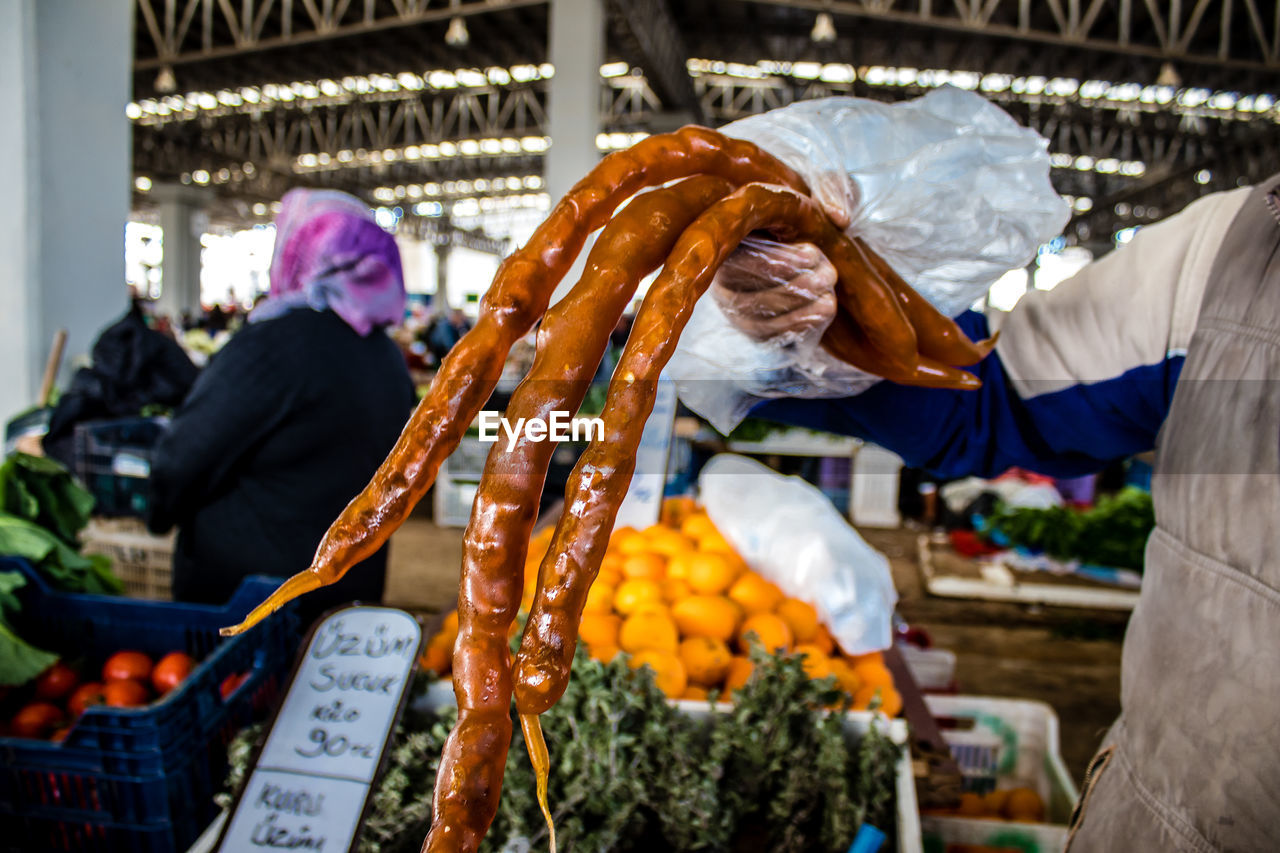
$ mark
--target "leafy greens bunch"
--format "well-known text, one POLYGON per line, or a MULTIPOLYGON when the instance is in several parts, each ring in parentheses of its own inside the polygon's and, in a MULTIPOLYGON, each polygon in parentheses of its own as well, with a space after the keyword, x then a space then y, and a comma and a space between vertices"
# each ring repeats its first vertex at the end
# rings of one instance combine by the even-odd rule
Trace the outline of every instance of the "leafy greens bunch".
POLYGON ((60 590, 73 593, 119 594, 123 585, 110 569, 110 559, 101 555, 83 555, 78 552, 77 537, 88 522, 94 503, 94 497, 75 481, 67 469, 54 460, 14 452, 0 466, 0 555, 27 558, 60 590))
POLYGON ((1094 565, 1142 570, 1146 542, 1156 522, 1150 494, 1135 488, 1126 488, 1115 495, 1101 498, 1094 507, 1083 511, 1060 507, 1043 509, 1023 508, 1000 508, 988 520, 983 534, 988 538, 1003 539, 1016 546, 1020 546, 1061 559, 1073 559, 1094 565))

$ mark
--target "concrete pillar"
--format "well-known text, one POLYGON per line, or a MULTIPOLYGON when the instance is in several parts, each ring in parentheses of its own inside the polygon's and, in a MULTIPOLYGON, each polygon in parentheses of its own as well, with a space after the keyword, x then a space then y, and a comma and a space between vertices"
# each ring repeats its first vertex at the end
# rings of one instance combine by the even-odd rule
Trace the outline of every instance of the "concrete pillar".
MULTIPOLYGON (((604 57, 604 0, 550 0, 549 60, 556 68, 548 89, 548 120, 551 145, 546 157, 546 184, 553 205, 598 162, 600 154, 594 142, 600 129, 600 80, 599 69, 604 57)), ((577 280, 584 266, 583 260, 590 247, 588 243, 578 261, 556 290, 553 301, 568 291, 577 280)))
POLYGON ((175 321, 186 311, 198 316, 201 308, 201 237, 209 224, 205 208, 209 197, 203 189, 177 184, 156 184, 150 194, 157 204, 162 235, 161 291, 156 307, 157 312, 168 316, 175 321))
POLYGON ((70 375, 69 363, 87 354, 98 332, 127 309, 127 290, 124 283, 123 233, 128 216, 131 174, 129 122, 124 113, 131 91, 133 4, 130 0, 0 0, 0 151, 0 275, 0 422, 35 403, 43 368, 56 329, 67 328, 69 337, 61 379, 70 375))
POLYGON ((447 313, 451 306, 448 290, 448 280, 449 260, 452 250, 452 245, 446 242, 435 244, 436 270, 436 291, 433 297, 432 306, 437 314, 447 313))

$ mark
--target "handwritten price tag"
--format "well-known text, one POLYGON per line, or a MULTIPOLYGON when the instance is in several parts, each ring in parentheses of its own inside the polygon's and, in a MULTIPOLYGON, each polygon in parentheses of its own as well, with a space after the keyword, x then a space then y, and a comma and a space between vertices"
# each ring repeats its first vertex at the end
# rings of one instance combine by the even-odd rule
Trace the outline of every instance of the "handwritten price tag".
POLYGON ((330 614, 316 628, 217 848, 221 851, 300 849, 315 851, 345 851, 351 848, 390 734, 401 709, 421 640, 421 630, 414 619, 402 611, 379 607, 353 607, 330 614))

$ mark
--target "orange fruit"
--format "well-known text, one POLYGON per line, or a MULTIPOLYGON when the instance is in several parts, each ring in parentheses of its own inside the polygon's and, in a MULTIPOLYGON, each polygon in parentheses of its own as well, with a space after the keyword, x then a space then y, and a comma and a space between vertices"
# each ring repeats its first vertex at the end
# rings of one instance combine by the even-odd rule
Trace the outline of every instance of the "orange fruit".
POLYGON ((757 613, 747 617, 739 629, 738 636, 741 647, 745 650, 749 649, 752 635, 767 651, 774 652, 781 651, 785 653, 791 650, 793 640, 789 626, 777 615, 770 613, 757 613))
POLYGON ((438 635, 428 643, 426 649, 419 660, 422 669, 432 671, 439 675, 447 673, 451 667, 453 648, 453 640, 445 638, 444 635, 438 635))
POLYGON ((890 717, 896 716, 902 709, 902 698, 893 686, 873 685, 864 685, 854 696, 854 708, 860 710, 867 710, 875 700, 879 700, 878 710, 890 717))
POLYGON ((614 608, 619 612, 625 615, 632 613, 641 603, 647 601, 660 603, 662 599, 662 589, 658 582, 651 579, 634 578, 625 580, 617 587, 613 600, 614 608))
POLYGON ((794 653, 804 655, 803 666, 806 673, 812 681, 832 676, 831 661, 819 647, 811 644, 796 644, 794 653))
POLYGON ((614 551, 608 551, 601 560, 600 572, 604 572, 608 571, 615 572, 621 575, 623 567, 627 559, 626 555, 621 554, 614 551))
POLYGON ((600 584, 615 587, 626 578, 620 569, 602 568, 597 574, 594 584, 600 584))
POLYGON ((709 691, 705 688, 694 685, 689 685, 681 696, 681 698, 689 700, 699 700, 704 701, 709 698, 709 691))
POLYGON ((666 574, 666 558, 659 554, 651 552, 641 552, 627 556, 622 569, 625 578, 646 578, 660 581, 666 574))
MULTIPOLYGON (((818 615, 815 607, 807 602, 793 598, 785 598, 776 607, 775 612, 786 621, 791 629, 797 643, 809 643, 817 636, 819 625, 818 615)), ((829 655, 831 650, 823 650, 824 655, 829 655)))
POLYGON ((697 511, 697 506, 693 498, 686 496, 676 496, 665 498, 662 503, 660 513, 660 519, 661 523, 678 529, 685 518, 691 514, 697 511))
POLYGON ((655 683, 662 692, 670 698, 679 698, 687 689, 687 676, 683 665, 678 656, 669 651, 654 649, 647 649, 632 655, 628 663, 634 670, 648 665, 653 670, 655 683))
POLYGON ((728 692, 743 687, 750 678, 754 670, 754 663, 746 656, 734 656, 731 660, 724 684, 724 690, 728 692))
POLYGON ((846 661, 840 658, 829 658, 829 666, 831 673, 836 679, 841 689, 854 696, 862 686, 862 682, 851 665, 846 661))
POLYGON ((689 573, 689 568, 697 556, 696 552, 692 551, 687 551, 672 556, 668 561, 666 568, 666 577, 674 579, 687 580, 689 573))
POLYGON ((672 615, 682 635, 686 637, 708 637, 727 642, 733 638, 741 616, 739 607, 726 597, 715 595, 690 595, 675 602, 671 608, 672 615))
POLYGON ((584 607, 584 613, 611 613, 616 592, 614 585, 604 583, 598 578, 590 587, 584 607))
POLYGON ((622 651, 616 646, 599 646, 597 647, 590 647, 588 650, 589 656, 593 659, 605 663, 612 661, 622 651))
POLYGON ((737 573, 736 568, 723 554, 709 553, 696 553, 689 559, 686 579, 695 592, 705 594, 716 594, 724 592, 733 584, 737 573))
POLYGON ((704 512, 697 511, 686 516, 680 525, 680 531, 686 536, 696 540, 700 540, 705 537, 713 535, 720 536, 714 524, 704 512))
POLYGON ((617 646, 618 642, 621 619, 613 614, 588 612, 583 614, 579 627, 578 634, 580 639, 591 647, 602 646, 617 646))
POLYGON ((667 578, 661 582, 663 598, 667 603, 673 603, 692 595, 692 589, 685 580, 677 578, 667 578))
POLYGON ((699 550, 703 552, 711 552, 727 554, 736 557, 738 556, 736 551, 730 543, 718 532, 712 532, 699 538, 698 541, 699 550))
POLYGON ((723 641, 707 637, 692 637, 680 642, 679 655, 686 671, 689 681, 702 686, 715 686, 722 682, 728 673, 732 656, 727 646, 723 641))
POLYGON ((848 656, 855 667, 862 664, 870 662, 883 664, 883 655, 879 650, 874 652, 866 653, 848 656))
POLYGON ((1008 820, 1034 822, 1043 822, 1045 818, 1045 805, 1036 791, 1023 787, 1009 790, 1001 812, 1008 820))
POLYGON ((672 653, 676 652, 679 644, 678 632, 675 624, 670 617, 664 614, 652 612, 641 612, 630 616, 622 623, 618 636, 618 646, 623 650, 632 654, 644 650, 659 650, 672 653))
POLYGON ((999 790, 989 792, 983 796, 984 809, 987 815, 1002 816, 1002 812, 1011 792, 1008 790, 999 790))
POLYGON ((869 660, 854 666, 854 672, 862 683, 863 687, 876 686, 894 687, 894 681, 891 673, 883 663, 869 660))
POLYGON ((784 597, 778 587, 755 572, 747 571, 734 582, 728 593, 729 597, 740 605, 748 615, 770 612, 782 602, 784 597))
POLYGON ((626 556, 651 550, 648 539, 644 534, 630 527, 625 527, 615 531, 609 545, 621 555, 626 556))
POLYGON ((955 809, 955 814, 959 816, 972 817, 981 817, 985 816, 987 812, 984 799, 981 795, 971 792, 965 792, 961 794, 959 806, 955 809))
POLYGON ((459 616, 456 609, 446 615, 436 636, 447 638, 447 643, 451 647, 456 639, 459 631, 459 616))
POLYGON ((662 555, 670 556, 691 550, 694 546, 694 542, 676 530, 660 525, 653 525, 642 532, 647 538, 650 550, 662 555))
POLYGON ((814 636, 810 641, 824 650, 829 656, 835 654, 836 650, 836 644, 832 636, 825 625, 819 624, 814 636))

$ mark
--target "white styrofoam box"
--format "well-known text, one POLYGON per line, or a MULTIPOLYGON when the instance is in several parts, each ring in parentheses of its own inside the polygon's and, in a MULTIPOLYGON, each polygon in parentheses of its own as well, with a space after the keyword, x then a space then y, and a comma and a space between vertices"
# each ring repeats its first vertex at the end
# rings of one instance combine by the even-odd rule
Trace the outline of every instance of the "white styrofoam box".
POLYGON ((1052 708, 1043 702, 992 697, 928 695, 924 698, 934 717, 973 720, 972 730, 943 731, 967 781, 980 781, 980 775, 990 777, 993 765, 996 789, 1027 787, 1037 791, 1046 805, 1046 822, 1038 824, 958 817, 922 816, 921 823, 925 849, 945 850, 947 844, 1007 847, 1031 853, 1056 853, 1064 848, 1070 816, 1079 792, 1066 769, 1059 752, 1058 719, 1052 708))
POLYGON ((854 453, 851 483, 851 519, 855 525, 892 528, 900 526, 901 518, 898 508, 899 476, 904 463, 900 457, 888 450, 872 444, 864 444, 854 453))
POLYGON ((922 690, 935 691, 950 689, 954 682, 957 658, 953 651, 942 649, 922 649, 908 643, 901 643, 897 646, 917 684, 922 690))
POLYGON ((446 476, 436 478, 433 491, 433 518, 435 525, 443 527, 465 527, 469 522, 471 511, 478 489, 478 483, 456 481, 446 476))

